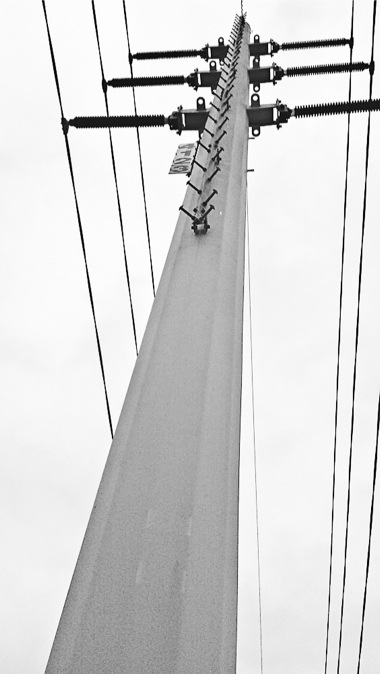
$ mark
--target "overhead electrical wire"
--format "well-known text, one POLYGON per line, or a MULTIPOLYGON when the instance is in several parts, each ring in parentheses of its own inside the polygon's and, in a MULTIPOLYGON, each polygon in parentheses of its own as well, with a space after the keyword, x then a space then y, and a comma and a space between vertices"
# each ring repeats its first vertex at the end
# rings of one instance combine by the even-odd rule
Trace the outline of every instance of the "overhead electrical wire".
POLYGON ((262 601, 261 578, 260 553, 259 518, 258 489, 257 458, 255 418, 254 372, 253 365, 253 340, 252 317, 251 271, 250 252, 250 230, 248 200, 248 190, 247 188, 246 211, 247 248, 248 284, 249 314, 250 350, 251 397, 252 415, 253 443, 254 482, 254 484, 256 520, 256 538, 257 558, 258 592, 259 622, 260 650, 260 668, 261 674, 263 674, 263 638, 262 615, 262 601))
MULTIPOLYGON (((355 415, 356 382, 357 368, 357 360, 359 337, 360 313, 364 244, 364 239, 366 218, 368 173, 370 142, 371 118, 371 111, 368 116, 366 146, 365 165, 364 192, 363 197, 362 220, 360 254, 358 278, 355 345, 352 390, 351 413, 350 442, 347 493, 346 516, 343 573, 341 603, 339 635, 338 657, 337 666, 337 674, 339 674, 340 668, 343 627, 344 607, 347 567, 347 557, 349 530, 350 504, 351 502, 351 476, 352 470, 353 438, 355 415)), ((373 6, 372 29, 371 62, 374 60, 374 52, 377 0, 374 0, 373 6)), ((369 94, 369 100, 372 100, 373 84, 373 69, 370 73, 369 94)))
MULTIPOLYGON (((341 342, 342 314, 343 300, 343 286, 345 255, 346 231, 348 184, 348 173, 349 163, 350 141, 351 113, 349 111, 348 115, 346 149, 345 174, 342 239, 341 250, 340 284, 338 329, 335 398, 334 432, 333 455, 333 477, 332 482, 331 515, 330 544, 329 565, 328 597, 325 652, 325 661, 324 672, 327 674, 330 622, 332 582, 335 511, 336 469, 337 447, 338 414, 339 394, 340 370, 341 342)), ((351 13, 350 56, 350 67, 353 61, 353 42, 354 20, 354 10, 355 0, 352 0, 351 13)), ((350 103, 352 99, 352 71, 350 70, 349 78, 348 101, 350 103)))
MULTIPOLYGON (((109 128, 109 134, 110 148, 113 171, 116 194, 120 227, 122 242, 124 261, 128 291, 133 332, 135 345, 136 355, 138 355, 138 348, 136 328, 134 311, 132 297, 130 280, 128 264, 126 250, 123 221, 120 198, 117 176, 113 142, 111 129, 109 128)), ((109 117, 109 107, 107 89, 104 73, 103 63, 100 45, 100 41, 94 0, 92 0, 92 10, 98 50, 102 81, 102 86, 104 95, 107 117, 109 117)))
MULTIPOLYGON (((65 144, 76 209, 78 225, 85 268, 87 284, 94 326, 98 353, 106 404, 109 425, 112 439, 113 437, 113 428, 109 400, 106 382, 103 358, 102 354, 95 310, 94 301, 90 277, 87 259, 82 223, 80 214, 76 188, 72 161, 69 143, 67 134, 64 134, 65 144)), ((64 119, 63 107, 56 63, 46 9, 45 0, 42 0, 42 4, 45 20, 51 58, 61 115, 61 119, 64 119)))
MULTIPOLYGON (((152 257, 151 244, 149 223, 144 175, 139 128, 136 126, 137 142, 138 146, 140 170, 144 207, 146 227, 150 266, 153 295, 155 297, 155 285, 153 265, 152 257)), ((129 34, 128 24, 125 0, 123 0, 123 7, 129 58, 129 62, 131 78, 133 79, 133 74, 132 57, 129 34)), ((132 91, 135 117, 137 117, 137 110, 135 88, 132 86, 132 91)))
POLYGON ((357 672, 359 674, 360 672, 362 648, 363 640, 367 593, 371 553, 372 535, 373 525, 374 507, 376 484, 378 453, 379 435, 380 421, 380 395, 379 395, 377 415, 377 421, 376 440, 374 460, 372 484, 372 492, 370 513, 368 542, 367 551, 365 585, 364 589, 362 610, 361 627, 357 672))

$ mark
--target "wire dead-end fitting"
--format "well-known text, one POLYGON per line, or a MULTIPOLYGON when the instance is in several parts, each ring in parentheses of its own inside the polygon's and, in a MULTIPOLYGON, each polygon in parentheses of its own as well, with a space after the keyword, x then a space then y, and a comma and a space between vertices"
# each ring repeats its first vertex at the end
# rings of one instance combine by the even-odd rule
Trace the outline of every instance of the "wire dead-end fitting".
POLYGON ((62 129, 65 136, 67 136, 69 129, 69 124, 68 120, 67 120, 63 117, 62 116, 61 121, 62 129))

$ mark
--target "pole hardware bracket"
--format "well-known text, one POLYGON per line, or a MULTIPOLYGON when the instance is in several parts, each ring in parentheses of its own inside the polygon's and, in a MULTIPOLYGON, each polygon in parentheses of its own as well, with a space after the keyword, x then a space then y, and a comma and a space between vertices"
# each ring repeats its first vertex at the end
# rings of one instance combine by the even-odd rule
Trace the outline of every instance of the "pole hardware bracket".
POLYGON ((260 98, 257 94, 253 94, 251 98, 251 106, 247 110, 249 122, 249 125, 252 129, 253 138, 259 136, 261 126, 275 125, 279 129, 283 123, 286 123, 292 114, 292 110, 290 109, 278 99, 275 104, 270 104, 260 105, 260 98))
POLYGON ((257 92, 260 90, 260 85, 266 83, 272 82, 274 85, 286 75, 286 71, 273 62, 272 66, 264 67, 260 67, 258 59, 255 58, 253 61, 253 67, 248 70, 249 81, 253 86, 254 91, 257 92))
POLYGON ((193 229, 194 234, 207 234, 207 230, 211 228, 207 221, 206 217, 203 221, 194 220, 192 225, 191 226, 192 231, 193 229))
POLYGON ((176 131, 179 136, 183 130, 194 130, 198 131, 203 130, 209 113, 209 109, 206 109, 205 100, 202 96, 197 99, 197 110, 186 110, 181 106, 168 117, 169 128, 176 131))
POLYGON ((207 217, 203 219, 194 219, 191 228, 194 232, 195 236, 201 234, 205 235, 210 227, 210 226, 207 221, 207 217))
MULTIPOLYGON (((210 211, 215 210, 215 206, 211 204, 206 211, 204 207, 201 208, 201 214, 197 217, 193 217, 193 223, 191 227, 196 235, 202 234, 206 234, 210 226, 208 223, 207 216, 212 212, 210 211)), ((217 192, 214 190, 215 194, 217 192)), ((208 203, 208 199, 206 203, 208 203)))

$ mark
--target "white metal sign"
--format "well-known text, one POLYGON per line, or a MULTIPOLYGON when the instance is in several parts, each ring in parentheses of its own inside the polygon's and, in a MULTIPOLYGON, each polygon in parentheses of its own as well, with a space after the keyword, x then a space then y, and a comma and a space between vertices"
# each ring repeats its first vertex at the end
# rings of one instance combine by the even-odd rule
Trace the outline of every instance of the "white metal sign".
POLYGON ((176 153, 169 171, 169 174, 186 174, 190 172, 191 167, 195 153, 196 144, 192 143, 186 144, 180 144, 177 149, 176 153))

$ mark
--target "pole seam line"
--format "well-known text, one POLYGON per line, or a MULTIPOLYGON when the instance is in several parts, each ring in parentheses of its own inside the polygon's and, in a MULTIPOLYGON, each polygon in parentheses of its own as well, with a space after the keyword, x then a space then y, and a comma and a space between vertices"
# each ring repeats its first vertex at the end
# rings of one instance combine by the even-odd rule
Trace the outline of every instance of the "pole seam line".
MULTIPOLYGON (((130 281, 129 271, 127 258, 125 241, 123 220, 119 190, 117 176, 112 134, 110 127, 109 130, 110 149, 113 171, 116 194, 120 227, 122 242, 124 261, 128 291, 132 323, 136 354, 138 357, 138 348, 136 326, 133 305, 130 281)), ((99 34, 94 0, 92 0, 92 6, 94 25, 96 36, 102 80, 103 84, 105 81, 103 63, 101 52, 99 34)), ((104 90, 104 95, 107 117, 109 117, 109 108, 107 90, 104 90)))
MULTIPOLYGON (((105 376, 104 366, 95 310, 94 302, 85 246, 84 236, 79 207, 76 188, 71 155, 67 134, 64 135, 67 156, 73 190, 82 250, 85 267, 86 277, 91 308, 96 337, 97 347, 103 383, 109 425, 112 439, 113 439, 113 428, 109 401, 105 376)), ((51 57, 55 81, 62 118, 64 118, 63 109, 55 58, 46 9, 45 0, 42 0, 42 4, 45 20, 51 57)))
POLYGON ((256 535, 257 557, 258 579, 259 624, 260 644, 260 668, 261 674, 263 674, 263 640, 262 617, 262 603, 261 580, 260 550, 259 533, 259 517, 258 494, 257 459, 256 436, 255 418, 254 391, 253 353, 252 306, 251 279, 250 242, 250 230, 248 200, 248 181, 247 179, 246 202, 247 234, 247 254, 248 276, 249 319, 250 337, 250 359, 251 381, 252 426, 253 432, 253 451, 254 473, 254 486, 255 498, 256 520, 256 535))
MULTIPOLYGON (((150 233, 147 204, 144 175, 142 157, 140 136, 138 127, 136 127, 137 140, 139 157, 140 171, 145 215, 147 238, 149 255, 153 296, 156 295, 151 246, 150 233)), ((127 16, 125 0, 123 0, 123 7, 128 49, 129 57, 131 56, 131 51, 127 16)), ((135 116, 137 116, 137 107, 136 102, 135 87, 132 85, 132 92, 135 116)), ((132 62, 129 58, 129 63, 131 76, 133 80, 133 69, 132 62)))

